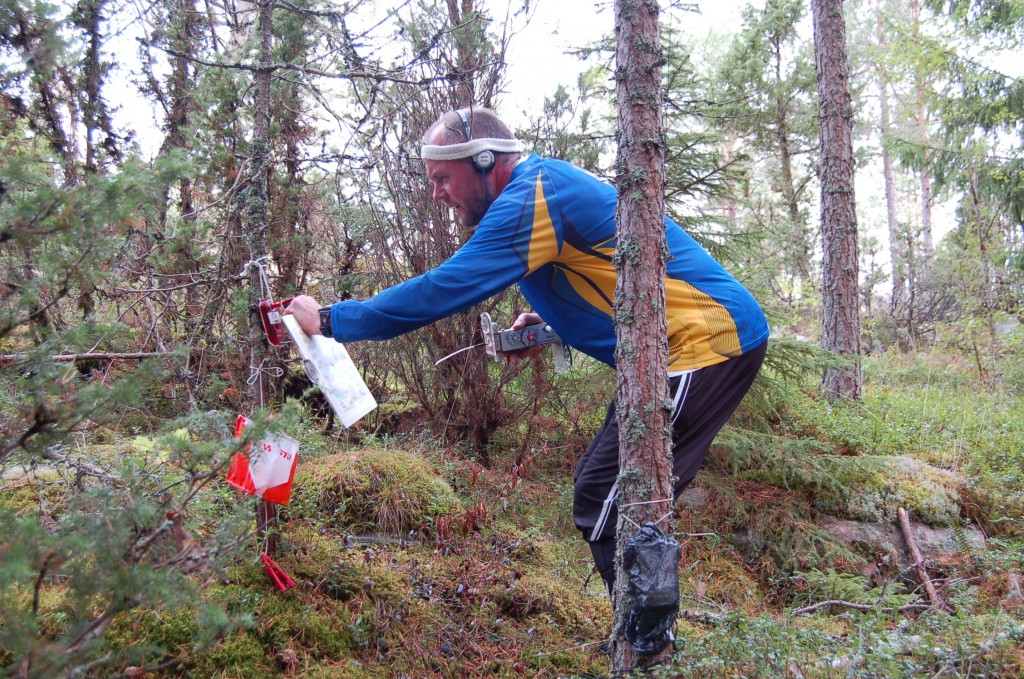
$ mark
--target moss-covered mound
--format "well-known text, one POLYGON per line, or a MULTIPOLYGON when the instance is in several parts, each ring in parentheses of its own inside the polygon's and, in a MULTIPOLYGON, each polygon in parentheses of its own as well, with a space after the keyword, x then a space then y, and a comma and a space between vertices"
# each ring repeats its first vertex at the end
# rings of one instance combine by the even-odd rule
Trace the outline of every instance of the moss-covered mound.
POLYGON ((444 516, 461 507, 461 503, 449 485, 427 461, 413 453, 395 449, 365 448, 361 450, 330 455, 305 461, 296 474, 293 513, 313 517, 323 525, 345 532, 368 532, 395 535, 432 528, 438 516, 444 516))

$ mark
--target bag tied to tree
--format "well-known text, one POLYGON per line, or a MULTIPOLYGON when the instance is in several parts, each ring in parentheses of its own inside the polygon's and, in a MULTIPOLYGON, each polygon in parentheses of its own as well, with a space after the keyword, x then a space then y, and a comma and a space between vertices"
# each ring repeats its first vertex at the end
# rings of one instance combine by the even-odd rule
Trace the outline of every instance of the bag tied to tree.
POLYGON ((623 633, 636 653, 647 656, 656 654, 674 641, 673 629, 679 608, 678 567, 681 549, 673 537, 666 535, 653 523, 645 523, 640 530, 628 539, 623 554, 623 567, 628 580, 627 585, 631 604, 623 619, 623 633))

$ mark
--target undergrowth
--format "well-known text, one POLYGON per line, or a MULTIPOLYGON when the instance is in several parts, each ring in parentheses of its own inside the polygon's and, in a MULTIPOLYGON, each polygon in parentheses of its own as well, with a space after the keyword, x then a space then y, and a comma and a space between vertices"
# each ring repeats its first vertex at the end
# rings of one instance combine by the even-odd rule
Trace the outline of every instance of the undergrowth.
MULTIPOLYGON (((1021 404, 961 373, 944 382, 936 368, 896 365, 888 358, 866 363, 865 399, 859 404, 826 404, 809 390, 790 389, 787 404, 761 420, 741 414, 718 440, 705 467, 678 505, 675 532, 681 546, 681 617, 674 653, 649 676, 760 677, 1019 676, 1024 666, 1024 621, 1021 444, 1010 432, 1024 430, 1021 404), (895 532, 896 508, 908 508, 919 532, 929 523, 949 537, 947 550, 926 555, 929 572, 954 613, 931 611, 905 547, 844 538, 829 527, 838 520, 895 532)), ((375 677, 606 676, 610 663, 598 646, 610 634, 612 608, 571 519, 571 471, 580 432, 556 440, 553 448, 538 439, 491 450, 489 468, 467 458, 464 450, 425 439, 323 435, 316 427, 296 431, 302 443, 294 496, 282 515, 277 563, 297 584, 285 593, 274 590, 257 560, 260 544, 248 538, 214 568, 195 572, 177 595, 118 614, 89 655, 97 677, 145 671, 156 677, 375 677)), ((0 509, 5 522, 35 522, 41 544, 75 506, 76 480, 55 464, 4 478, 0 509)), ((31 633, 44 640, 69 633, 73 594, 63 577, 39 577, 39 586, 4 587, 0 647, 21 613, 34 610, 31 633)), ((253 516, 254 501, 221 482, 200 489, 185 521, 198 540, 222 531, 225 518, 253 516)), ((129 466, 168 454, 156 435, 106 428, 74 441, 78 451, 129 466)), ((0 662, 13 673, 18 658, 1 649, 0 662)), ((27 556, 20 561, 27 584, 33 563, 27 556)), ((4 555, 19 554, 0 538, 4 555)))

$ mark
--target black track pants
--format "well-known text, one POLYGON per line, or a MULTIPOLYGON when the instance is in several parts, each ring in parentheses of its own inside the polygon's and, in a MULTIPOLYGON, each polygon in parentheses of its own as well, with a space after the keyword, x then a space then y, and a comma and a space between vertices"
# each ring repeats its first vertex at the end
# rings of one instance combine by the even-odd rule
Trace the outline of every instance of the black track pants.
MULTIPOLYGON (((716 435, 732 415, 751 385, 764 359, 766 348, 764 344, 750 352, 718 364, 670 378, 670 390, 674 403, 672 417, 674 475, 676 479, 674 493, 676 498, 696 475, 703 462, 716 435)), ((609 407, 604 423, 578 463, 575 470, 573 511, 574 521, 586 541, 590 543, 603 578, 610 583, 614 578, 604 554, 610 549, 613 555, 617 516, 616 495, 619 464, 619 433, 613 400, 609 407)))

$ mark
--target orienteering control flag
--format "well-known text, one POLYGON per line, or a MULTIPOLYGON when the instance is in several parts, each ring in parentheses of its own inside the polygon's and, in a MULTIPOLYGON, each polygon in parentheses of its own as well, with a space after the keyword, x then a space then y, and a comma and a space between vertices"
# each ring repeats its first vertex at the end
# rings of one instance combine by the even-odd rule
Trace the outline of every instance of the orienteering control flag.
MULTIPOLYGON (((252 452, 252 444, 244 451, 236 453, 233 457, 227 476, 228 483, 248 493, 278 504, 287 505, 290 499, 294 475, 297 464, 299 442, 284 434, 271 434, 267 438, 256 443, 256 452, 252 452)), ((240 437, 245 428, 252 421, 240 415, 236 421, 235 436, 240 437)))

